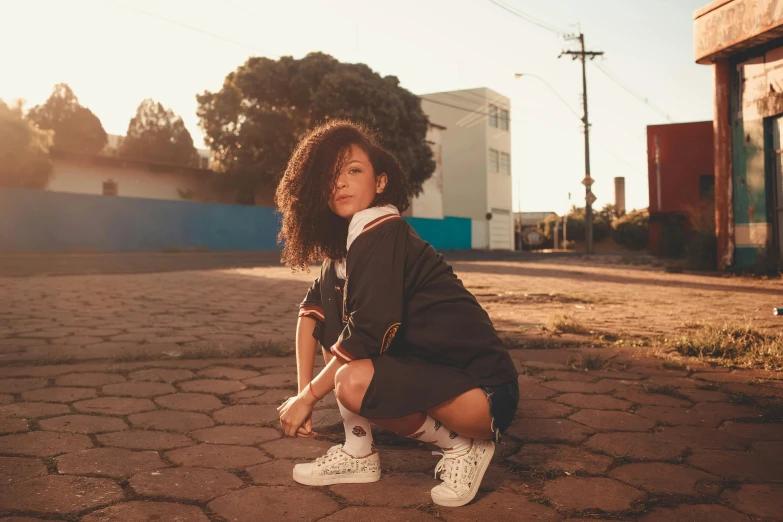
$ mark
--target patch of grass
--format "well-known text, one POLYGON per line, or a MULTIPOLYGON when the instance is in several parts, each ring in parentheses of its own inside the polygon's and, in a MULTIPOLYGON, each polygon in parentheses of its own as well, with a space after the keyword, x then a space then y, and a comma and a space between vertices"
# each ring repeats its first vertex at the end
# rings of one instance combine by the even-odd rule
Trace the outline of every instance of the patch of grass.
POLYGON ((775 334, 770 334, 758 331, 750 325, 740 326, 726 323, 722 325, 704 324, 698 328, 677 339, 666 340, 666 345, 683 355, 697 358, 725 366, 747 368, 756 368, 770 370, 783 370, 783 333, 775 334))
POLYGON ((663 369, 674 370, 688 370, 687 365, 683 362, 678 360, 672 359, 667 359, 662 362, 661 366, 663 369))
POLYGON ((666 395, 680 399, 685 400, 689 400, 687 396, 682 393, 675 387, 671 385, 658 386, 653 384, 654 385, 646 385, 642 386, 644 391, 649 394, 657 394, 666 395))
POLYGON ((293 348, 286 342, 273 341, 269 340, 263 341, 255 341, 249 346, 238 349, 233 356, 244 358, 248 357, 283 357, 291 355, 295 353, 293 348))
POLYGON ((575 355, 570 356, 566 364, 570 368, 578 370, 598 370, 606 368, 611 361, 611 358, 606 358, 599 354, 584 354, 580 353, 575 355))
POLYGON ((729 394, 728 400, 731 404, 750 405, 755 404, 756 400, 755 402, 754 397, 743 392, 736 392, 729 394))
POLYGON ((428 514, 438 518, 440 517, 439 507, 435 504, 430 502, 416 506, 414 509, 428 514))
POLYGON ((547 319, 546 328, 549 330, 562 333, 583 334, 589 333, 589 330, 585 327, 571 314, 553 314, 547 319))

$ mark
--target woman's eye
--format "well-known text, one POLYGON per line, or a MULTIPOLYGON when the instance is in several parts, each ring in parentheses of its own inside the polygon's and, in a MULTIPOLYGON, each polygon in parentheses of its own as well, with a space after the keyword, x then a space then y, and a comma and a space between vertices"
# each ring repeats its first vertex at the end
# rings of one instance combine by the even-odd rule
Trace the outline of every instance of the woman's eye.
POLYGON ((352 173, 356 173, 360 172, 360 169, 356 168, 351 168, 349 172, 352 173))

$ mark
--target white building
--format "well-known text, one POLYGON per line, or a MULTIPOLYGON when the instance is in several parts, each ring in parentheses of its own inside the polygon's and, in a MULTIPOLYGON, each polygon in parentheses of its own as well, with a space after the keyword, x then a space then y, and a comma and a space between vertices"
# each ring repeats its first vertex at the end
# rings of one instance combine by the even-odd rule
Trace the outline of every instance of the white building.
POLYGON ((466 217, 472 219, 472 248, 513 250, 512 193, 509 99, 487 88, 472 89, 428 94, 421 96, 423 109, 431 121, 446 127, 441 131, 442 145, 442 189, 443 211, 444 216, 466 217))
POLYGON ((442 163, 443 133, 446 127, 430 122, 426 139, 431 148, 436 166, 432 175, 422 184, 422 192, 417 196, 411 199, 411 205, 404 215, 419 218, 444 219, 443 190, 443 167, 442 163))

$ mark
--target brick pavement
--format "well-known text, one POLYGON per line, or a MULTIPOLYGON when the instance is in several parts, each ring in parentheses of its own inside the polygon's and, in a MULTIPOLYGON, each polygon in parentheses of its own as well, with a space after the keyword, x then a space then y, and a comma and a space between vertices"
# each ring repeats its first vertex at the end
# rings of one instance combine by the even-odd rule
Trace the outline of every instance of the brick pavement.
POLYGON ((379 483, 312 488, 296 485, 290 477, 293 464, 317 457, 340 439, 339 414, 331 398, 320 403, 314 417, 320 438, 302 441, 282 438, 277 428, 275 406, 293 391, 295 364, 293 357, 200 358, 224 351, 232 355, 258 340, 290 343, 295 307, 310 277, 272 268, 134 275, 1 279, 0 322, 0 520, 171 521, 339 520, 372 519, 405 520, 592 520, 687 521, 781 520, 783 505, 783 424, 778 403, 748 400, 747 393, 771 400, 783 396, 783 382, 776 373, 723 369, 693 362, 688 369, 668 369, 638 348, 511 350, 520 371, 521 400, 518 416, 498 451, 475 502, 461 509, 436 508, 427 494, 436 483, 431 474, 437 461, 430 449, 379 430, 376 435, 384 475, 379 483), (568 362, 576 353, 600 354, 612 363, 602 370, 574 370, 568 362))

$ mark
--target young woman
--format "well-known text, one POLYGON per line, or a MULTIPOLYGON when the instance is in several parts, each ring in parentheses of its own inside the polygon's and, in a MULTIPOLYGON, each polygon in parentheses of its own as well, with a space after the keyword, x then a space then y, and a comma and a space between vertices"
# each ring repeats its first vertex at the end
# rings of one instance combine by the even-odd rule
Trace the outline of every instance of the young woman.
POLYGON ((473 500, 494 452, 495 443, 514 418, 518 401, 517 373, 487 314, 438 253, 399 216, 409 206, 406 181, 397 159, 381 147, 367 127, 345 120, 333 120, 314 129, 298 145, 277 190, 276 201, 282 215, 283 260, 293 269, 306 269, 311 262, 323 261, 320 273, 301 304, 296 334, 299 393, 279 407, 281 427, 288 436, 313 437, 311 417, 314 403, 334 389, 345 426, 346 442, 311 463, 295 465, 294 480, 305 485, 370 482, 380 479, 380 457, 372 441, 371 424, 438 446, 442 457, 435 470, 443 481, 431 490, 433 502, 446 506, 461 506, 473 500), (314 378, 312 367, 318 342, 323 348, 326 367, 314 378))

